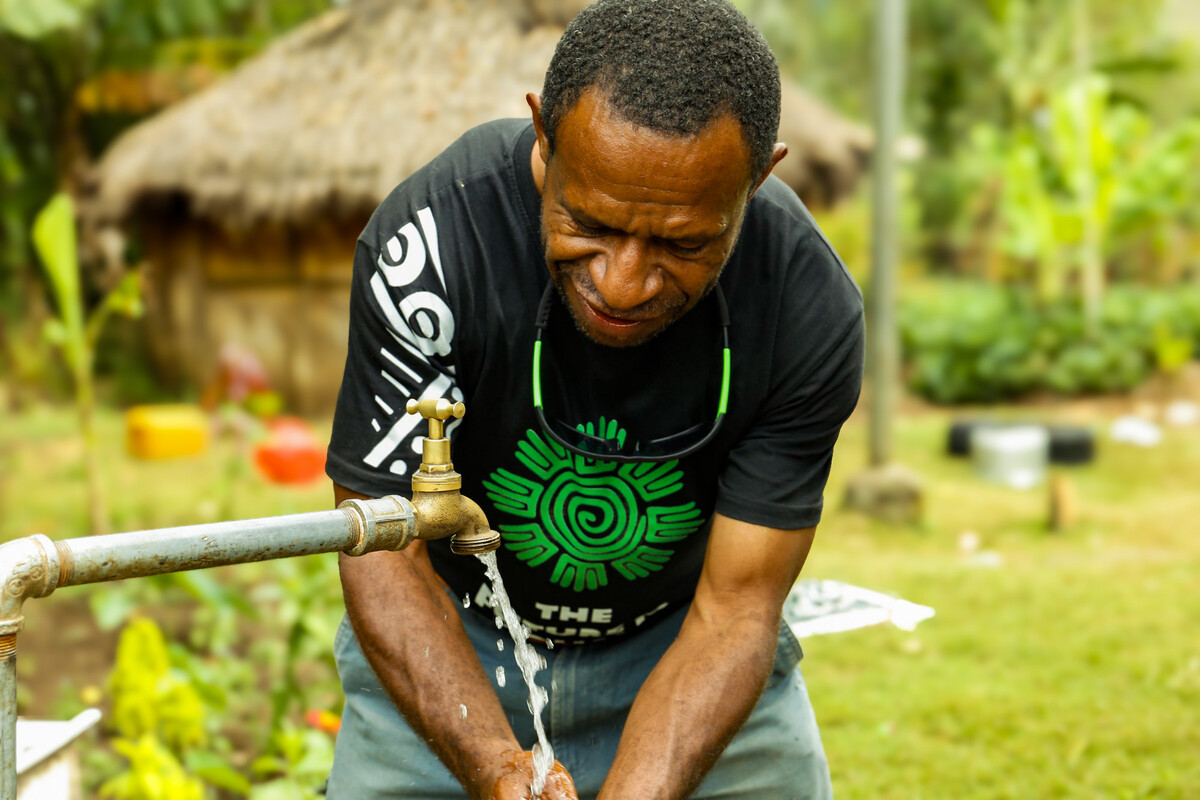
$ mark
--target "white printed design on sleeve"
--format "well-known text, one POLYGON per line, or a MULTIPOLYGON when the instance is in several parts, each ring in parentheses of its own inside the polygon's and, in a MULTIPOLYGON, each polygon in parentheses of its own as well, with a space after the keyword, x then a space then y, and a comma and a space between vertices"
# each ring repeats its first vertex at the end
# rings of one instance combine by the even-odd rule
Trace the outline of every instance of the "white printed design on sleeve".
MULTIPOLYGON (((448 398, 457 402, 464 398, 454 378, 453 369, 432 363, 431 357, 445 358, 450 355, 456 326, 453 315, 444 297, 446 285, 438 244, 436 223, 430 208, 417 211, 417 224, 407 222, 389 239, 377 260, 377 271, 370 280, 372 294, 387 323, 387 329, 396 346, 381 348, 382 364, 381 375, 395 391, 387 396, 375 395, 375 402, 385 416, 385 425, 380 425, 378 419, 371 419, 372 428, 382 436, 362 461, 376 469, 394 455, 405 441, 409 441, 412 452, 420 453, 420 439, 426 429, 420 416, 407 414, 404 407, 409 398, 448 398), (432 265, 441 292, 421 290, 404 295, 397 305, 388 288, 404 288, 416 282, 424 273, 426 265, 432 265)), ((402 475, 407 472, 407 464, 402 455, 391 462, 389 472, 402 475)), ((448 436, 459 420, 454 420, 446 426, 448 436)))

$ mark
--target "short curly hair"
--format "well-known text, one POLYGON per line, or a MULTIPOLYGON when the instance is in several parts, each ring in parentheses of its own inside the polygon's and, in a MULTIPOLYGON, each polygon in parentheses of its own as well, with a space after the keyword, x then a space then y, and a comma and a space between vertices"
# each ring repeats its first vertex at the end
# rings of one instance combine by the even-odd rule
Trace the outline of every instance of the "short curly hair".
POLYGON ((717 116, 731 112, 740 124, 751 158, 752 178, 769 166, 778 130, 780 114, 780 81, 778 64, 766 40, 741 12, 724 0, 600 0, 580 12, 563 33, 547 71, 543 87, 542 119, 551 152, 558 123, 581 95, 593 87, 602 91, 613 108, 629 121, 661 133, 676 135, 695 135, 717 116))

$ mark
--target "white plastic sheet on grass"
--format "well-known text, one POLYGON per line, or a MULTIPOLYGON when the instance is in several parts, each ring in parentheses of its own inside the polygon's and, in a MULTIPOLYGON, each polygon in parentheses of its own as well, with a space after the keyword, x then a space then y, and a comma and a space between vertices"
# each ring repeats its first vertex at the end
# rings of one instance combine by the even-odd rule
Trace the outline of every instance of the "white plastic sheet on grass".
POLYGON ((917 624, 935 615, 934 609, 875 591, 832 580, 805 580, 799 582, 789 594, 784 605, 783 614, 798 639, 821 634, 837 633, 889 622, 904 630, 913 630, 917 624))

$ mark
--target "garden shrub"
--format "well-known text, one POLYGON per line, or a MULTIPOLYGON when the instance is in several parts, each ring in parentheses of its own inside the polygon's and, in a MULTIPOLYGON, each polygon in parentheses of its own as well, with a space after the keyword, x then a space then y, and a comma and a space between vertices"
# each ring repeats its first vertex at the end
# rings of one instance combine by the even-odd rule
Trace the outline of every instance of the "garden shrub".
POLYGON ((1172 371, 1200 350, 1200 287, 1161 289, 1118 285, 1107 291, 1098 329, 1089 336, 1080 303, 1068 299, 1040 305, 1028 290, 979 284, 943 283, 908 292, 902 298, 898 315, 905 372, 911 390, 938 403, 993 402, 1043 390, 1068 395, 1125 391, 1138 386, 1157 370, 1172 371))

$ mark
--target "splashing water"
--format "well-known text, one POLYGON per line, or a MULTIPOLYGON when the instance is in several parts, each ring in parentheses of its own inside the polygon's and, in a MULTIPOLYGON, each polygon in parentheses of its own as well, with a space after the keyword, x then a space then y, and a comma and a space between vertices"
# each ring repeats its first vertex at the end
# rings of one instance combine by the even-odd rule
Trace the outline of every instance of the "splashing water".
POLYGON ((498 665, 495 670, 496 682, 500 688, 504 688, 506 684, 506 678, 505 671, 503 666, 498 665))
MULTIPOLYGON (((532 750, 533 754, 534 777, 532 783, 532 798, 538 798, 545 785, 549 771, 554 763, 554 755, 542 722, 541 713, 548 700, 548 691, 534 682, 538 670, 546 666, 545 661, 528 642, 529 632, 511 606, 497 565, 495 553, 489 552, 476 556, 485 564, 487 578, 492 582, 493 601, 500 614, 497 618, 497 627, 501 628, 501 619, 513 638, 515 658, 530 692, 528 707, 532 714, 538 739, 532 750)), ((503 686, 502 667, 497 667, 498 682, 503 686)))

